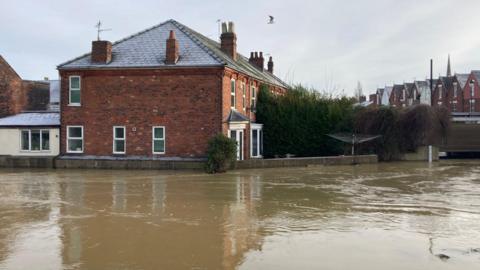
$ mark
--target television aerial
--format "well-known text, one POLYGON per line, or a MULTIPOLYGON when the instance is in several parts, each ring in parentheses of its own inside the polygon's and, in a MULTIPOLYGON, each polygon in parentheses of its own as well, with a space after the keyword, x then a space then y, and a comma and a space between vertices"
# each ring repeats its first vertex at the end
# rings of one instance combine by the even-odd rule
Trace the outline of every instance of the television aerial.
POLYGON ((97 40, 100 41, 100 33, 106 31, 110 31, 113 29, 103 29, 101 28, 102 24, 103 23, 99 20, 97 24, 96 23, 95 28, 97 28, 97 40))

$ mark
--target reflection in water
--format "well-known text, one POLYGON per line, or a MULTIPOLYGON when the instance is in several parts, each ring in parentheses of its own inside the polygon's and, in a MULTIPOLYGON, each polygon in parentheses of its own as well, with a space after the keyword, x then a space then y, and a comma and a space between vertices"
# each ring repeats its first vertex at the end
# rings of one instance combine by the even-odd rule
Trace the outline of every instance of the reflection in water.
POLYGON ((475 161, 463 162, 447 161, 429 166, 423 163, 398 163, 337 167, 321 167, 240 171, 214 176, 201 174, 148 171, 34 171, 0 170, 0 269, 476 269, 480 260, 480 169, 475 161), (449 256, 449 260, 441 260, 441 254, 449 256))

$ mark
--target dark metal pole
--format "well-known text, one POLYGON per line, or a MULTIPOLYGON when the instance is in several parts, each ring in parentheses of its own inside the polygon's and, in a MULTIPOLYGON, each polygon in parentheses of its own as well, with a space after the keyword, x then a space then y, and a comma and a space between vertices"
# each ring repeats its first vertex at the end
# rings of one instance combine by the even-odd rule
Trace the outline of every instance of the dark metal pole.
POLYGON ((429 105, 433 106, 433 59, 430 59, 430 84, 431 104, 429 105))

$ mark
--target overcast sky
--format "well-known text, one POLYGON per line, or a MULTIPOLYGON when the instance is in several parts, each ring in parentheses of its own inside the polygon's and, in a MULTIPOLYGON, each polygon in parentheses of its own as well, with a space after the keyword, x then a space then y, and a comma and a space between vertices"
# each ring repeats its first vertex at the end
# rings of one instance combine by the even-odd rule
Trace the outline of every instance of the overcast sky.
POLYGON ((24 79, 58 78, 56 65, 90 51, 92 40, 96 38, 95 23, 100 19, 112 31, 103 33, 102 38, 112 42, 172 18, 214 39, 218 37, 217 19, 235 21, 239 52, 247 56, 250 51, 263 51, 274 57, 276 75, 288 82, 302 83, 318 89, 333 88, 344 89, 346 94, 352 94, 358 80, 362 83, 365 93, 373 92, 376 87, 425 78, 429 73, 429 59, 434 58, 434 75, 446 73, 447 54, 451 54, 453 71, 461 73, 480 68, 480 30, 478 19, 480 0, 315 0, 260 0, 224 1, 204 0, 200 1, 186 0, 165 1, 157 0, 48 1, 0 0, 0 53, 24 79), (275 16, 276 24, 267 24, 267 15, 275 16))

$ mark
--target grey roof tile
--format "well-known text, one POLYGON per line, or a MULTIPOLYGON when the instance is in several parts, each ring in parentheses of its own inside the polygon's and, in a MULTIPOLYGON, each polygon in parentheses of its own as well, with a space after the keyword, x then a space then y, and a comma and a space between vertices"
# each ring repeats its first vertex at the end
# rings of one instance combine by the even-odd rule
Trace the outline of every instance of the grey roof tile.
POLYGON ((229 115, 227 119, 227 122, 247 122, 251 120, 247 117, 234 110, 231 110, 229 115))

